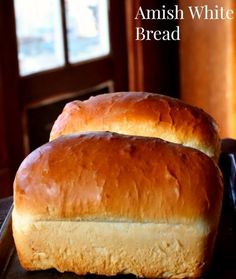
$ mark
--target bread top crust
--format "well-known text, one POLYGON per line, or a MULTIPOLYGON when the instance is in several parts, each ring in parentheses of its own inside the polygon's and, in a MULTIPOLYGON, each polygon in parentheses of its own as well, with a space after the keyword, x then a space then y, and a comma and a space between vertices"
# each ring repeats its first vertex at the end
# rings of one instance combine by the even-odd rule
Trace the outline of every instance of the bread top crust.
POLYGON ((220 215, 223 190, 223 186, 221 174, 214 162, 208 156, 194 149, 175 144, 165 142, 159 139, 121 135, 107 132, 98 132, 75 135, 67 135, 50 142, 32 152, 22 163, 16 175, 14 186, 14 204, 16 212, 40 220, 94 220, 126 222, 153 222, 182 223, 186 224, 201 220, 216 226, 220 215))
POLYGON ((131 93, 125 92, 119 92, 100 95, 91 98, 85 101, 75 101, 67 104, 62 113, 55 122, 50 135, 50 141, 62 135, 81 132, 92 131, 108 131, 131 135, 153 137, 157 137, 171 142, 178 143, 195 148, 200 150, 217 161, 220 153, 220 140, 217 126, 212 117, 200 109, 186 104, 179 100, 158 94, 135 92, 131 93))

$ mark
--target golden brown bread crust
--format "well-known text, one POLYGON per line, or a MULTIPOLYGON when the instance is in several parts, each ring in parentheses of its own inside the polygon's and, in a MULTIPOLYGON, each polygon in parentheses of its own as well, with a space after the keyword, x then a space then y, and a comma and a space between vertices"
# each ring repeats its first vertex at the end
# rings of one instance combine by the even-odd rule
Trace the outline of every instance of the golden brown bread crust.
POLYGON ((209 266, 214 245, 220 215, 223 190, 222 177, 214 161, 198 150, 171 143, 155 138, 128 136, 106 132, 89 133, 63 136, 42 146, 30 154, 22 163, 17 173, 14 184, 13 234, 19 258, 23 267, 29 270, 55 268, 60 271, 70 271, 79 274, 93 273, 107 275, 115 275, 119 273, 131 273, 141 277, 156 277, 179 278, 200 276, 209 266))
POLYGON ((197 150, 180 145, 168 143, 156 138, 134 137, 105 132, 65 136, 46 144, 33 152, 23 161, 16 175, 14 186, 15 209, 22 214, 30 215, 39 220, 60 220, 64 219, 77 220, 109 220, 139 222, 162 222, 183 223, 187 224, 199 220, 215 225, 218 221, 222 196, 222 180, 219 170, 210 158, 197 150))
POLYGON ((62 135, 81 132, 92 131, 110 131, 123 134, 161 138, 168 141, 178 143, 198 149, 212 157, 217 161, 220 153, 220 141, 216 124, 214 120, 206 113, 200 109, 186 104, 176 99, 156 94, 135 92, 131 93, 125 92, 106 94, 93 97, 85 101, 75 101, 67 104, 62 113, 56 121, 51 132, 50 141, 62 135))

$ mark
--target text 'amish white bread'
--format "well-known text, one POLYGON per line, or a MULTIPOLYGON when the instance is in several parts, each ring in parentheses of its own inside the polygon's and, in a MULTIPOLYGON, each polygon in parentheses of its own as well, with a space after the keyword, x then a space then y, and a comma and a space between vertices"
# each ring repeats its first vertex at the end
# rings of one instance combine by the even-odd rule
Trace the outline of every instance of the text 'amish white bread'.
POLYGON ((197 150, 180 145, 165 142, 159 139, 121 135, 107 132, 98 132, 63 136, 42 146, 30 154, 22 163, 15 178, 14 189, 13 233, 21 265, 29 270, 55 268, 60 271, 70 271, 80 274, 91 273, 109 275, 132 273, 141 277, 158 277, 179 278, 200 276, 208 267, 211 260, 221 209, 223 190, 222 177, 216 165, 208 156, 197 150))
POLYGON ((216 124, 212 117, 200 109, 186 104, 179 100, 157 94, 136 92, 130 93, 124 92, 99 95, 91 98, 85 101, 75 101, 67 104, 62 113, 55 122, 51 132, 50 139, 52 140, 62 135, 90 131, 107 131, 116 132, 122 134, 161 138, 167 141, 181 144, 198 149, 217 161, 220 153, 220 139, 218 133, 216 124))

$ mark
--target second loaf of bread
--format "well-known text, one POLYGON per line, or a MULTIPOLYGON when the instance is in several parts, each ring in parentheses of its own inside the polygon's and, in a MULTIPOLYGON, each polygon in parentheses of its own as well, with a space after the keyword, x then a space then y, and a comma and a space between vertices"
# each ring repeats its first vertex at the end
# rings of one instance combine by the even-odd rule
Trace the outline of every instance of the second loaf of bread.
POLYGON ((157 94, 134 92, 119 92, 100 95, 91 98, 85 101, 75 101, 67 104, 62 113, 55 122, 51 132, 50 139, 52 140, 62 135, 90 131, 107 131, 116 132, 122 134, 161 138, 168 141, 181 144, 195 148, 203 152, 217 161, 220 153, 220 141, 215 120, 201 109, 185 104, 179 100, 157 94))

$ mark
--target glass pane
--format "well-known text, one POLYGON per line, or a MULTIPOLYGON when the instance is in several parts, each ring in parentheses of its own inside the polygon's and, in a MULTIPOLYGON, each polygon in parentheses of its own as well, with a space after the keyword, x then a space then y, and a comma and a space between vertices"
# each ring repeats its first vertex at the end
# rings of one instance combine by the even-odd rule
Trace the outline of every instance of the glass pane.
POLYGON ((63 41, 61 17, 60 0, 15 0, 16 25, 17 27, 18 51, 18 56, 20 68, 20 75, 26 75, 41 71, 43 70, 55 68, 64 64, 64 58, 63 41))
POLYGON ((67 31, 69 54, 69 62, 73 63, 105 55, 109 53, 110 46, 109 45, 109 39, 108 16, 108 0, 68 0, 64 3, 66 4, 67 31))

